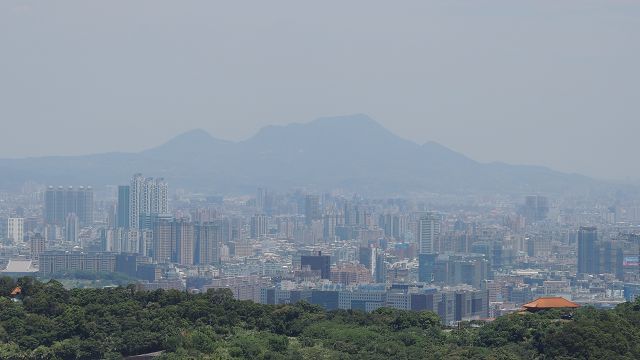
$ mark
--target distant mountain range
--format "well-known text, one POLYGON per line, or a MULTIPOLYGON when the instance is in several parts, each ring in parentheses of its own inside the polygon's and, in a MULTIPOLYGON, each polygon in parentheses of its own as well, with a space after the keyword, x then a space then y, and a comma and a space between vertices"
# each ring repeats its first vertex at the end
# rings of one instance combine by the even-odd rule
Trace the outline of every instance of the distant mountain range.
POLYGON ((29 180, 55 185, 102 185, 127 183, 131 175, 138 172, 157 177, 165 177, 173 187, 184 187, 211 193, 254 191, 258 185, 282 190, 300 187, 316 190, 326 190, 339 188, 365 193, 397 194, 411 192, 433 192, 456 193, 479 192, 524 193, 535 192, 556 193, 606 186, 600 182, 581 175, 561 173, 544 167, 512 165, 501 163, 480 163, 431 141, 420 145, 395 135, 364 114, 340 117, 323 118, 307 123, 264 127, 254 136, 244 141, 234 142, 216 139, 203 130, 195 130, 179 135, 163 145, 137 153, 109 153, 80 156, 58 156, 15 159, 0 159, 0 188, 16 187, 29 180))

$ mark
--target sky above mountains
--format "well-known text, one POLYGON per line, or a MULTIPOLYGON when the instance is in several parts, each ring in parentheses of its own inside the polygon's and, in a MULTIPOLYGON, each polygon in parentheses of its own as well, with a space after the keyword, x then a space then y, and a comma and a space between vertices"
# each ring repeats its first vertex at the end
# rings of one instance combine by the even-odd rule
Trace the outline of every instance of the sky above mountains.
POLYGON ((399 4, 386 1, 329 1, 310 3, 297 1, 227 2, 112 1, 108 2, 56 1, 0 1, 0 157, 95 153, 109 151, 137 151, 155 146, 183 131, 200 127, 218 138, 233 140, 247 139, 265 125, 309 121, 321 116, 366 113, 395 134, 422 144, 431 139, 479 161, 542 165, 566 172, 577 172, 601 178, 640 178, 640 168, 636 166, 637 136, 640 131, 640 70, 640 1, 602 1, 406 1, 399 4))

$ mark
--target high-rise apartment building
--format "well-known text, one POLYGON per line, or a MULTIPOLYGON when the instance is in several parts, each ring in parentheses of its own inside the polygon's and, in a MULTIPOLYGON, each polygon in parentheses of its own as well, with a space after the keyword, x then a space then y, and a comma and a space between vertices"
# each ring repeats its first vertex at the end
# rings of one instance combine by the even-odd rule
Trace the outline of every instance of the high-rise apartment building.
POLYGON ((202 265, 217 264, 219 261, 219 249, 222 237, 222 228, 214 223, 208 222, 195 225, 195 256, 194 263, 202 265))
POLYGON ((352 226, 356 225, 356 214, 358 210, 358 207, 352 203, 348 201, 344 203, 343 210, 344 224, 348 226, 352 226))
POLYGON ((333 241, 336 236, 336 228, 339 224, 341 219, 340 215, 331 214, 323 215, 323 237, 326 242, 333 241))
POLYGON ((547 197, 536 195, 532 195, 525 198, 525 202, 521 210, 521 213, 525 218, 528 223, 545 220, 549 211, 549 205, 547 197))
POLYGON ((378 223, 379 227, 383 229, 386 237, 393 237, 393 214, 383 214, 379 216, 378 223))
POLYGON ((597 229, 596 227, 581 227, 578 232, 578 248, 577 271, 578 274, 597 274, 599 271, 599 249, 597 229))
POLYGON ((173 250, 172 231, 172 221, 170 218, 162 217, 158 217, 153 220, 152 241, 152 248, 150 252, 154 260, 158 263, 167 263, 171 262, 173 250))
POLYGON ((266 200, 267 196, 267 190, 261 187, 257 189, 256 200, 256 206, 257 210, 261 212, 265 211, 266 200))
POLYGON ((407 230, 408 221, 406 215, 396 214, 384 214, 380 215, 378 223, 380 227, 384 230, 386 237, 392 237, 396 239, 400 239, 404 234, 407 230))
POLYGON ((145 256, 150 256, 153 244, 153 230, 142 230, 139 235, 138 253, 145 256))
POLYGON ((142 174, 136 174, 131 178, 129 193, 130 193, 129 208, 129 224, 130 228, 135 229, 139 229, 140 215, 141 211, 142 195, 144 188, 145 179, 143 178, 142 174))
POLYGON ((129 187, 129 227, 133 229, 150 229, 152 225, 152 217, 155 215, 165 215, 169 214, 168 199, 168 184, 161 178, 154 179, 152 178, 145 178, 140 174, 135 174, 132 178, 129 187))
POLYGON ((20 244, 24 242, 24 218, 8 218, 7 223, 7 238, 11 243, 16 244, 20 244))
POLYGON ((130 185, 123 185, 118 187, 118 200, 116 212, 116 221, 115 226, 121 228, 130 228, 130 185))
POLYGON ((171 228, 172 242, 175 246, 174 251, 174 261, 182 265, 194 265, 194 224, 186 220, 181 219, 175 220, 171 223, 171 228))
POLYGON ((373 273, 373 280, 377 283, 386 283, 387 275, 387 270, 385 260, 385 256, 383 252, 377 251, 374 258, 375 262, 375 267, 373 273))
POLYGON ((551 243, 552 235, 549 233, 543 233, 539 234, 533 234, 526 238, 526 242, 527 252, 528 256, 535 257, 547 257, 551 255, 551 243))
POLYGON ((392 236, 396 239, 400 239, 404 236, 407 231, 408 225, 408 221, 407 216, 403 215, 394 215, 392 220, 393 222, 392 236))
POLYGON ((437 246, 439 239, 441 228, 441 220, 439 216, 433 213, 426 213, 428 214, 421 215, 418 221, 417 232, 417 238, 419 249, 419 254, 432 254, 436 252, 437 246))
POLYGON ((30 236, 30 247, 31 259, 35 261, 39 261, 40 254, 42 254, 46 249, 46 244, 45 237, 39 233, 30 236))
POLYGON ((257 214, 251 217, 251 238, 259 238, 267 235, 268 231, 268 219, 266 215, 262 214, 257 214))
POLYGON ((45 224, 52 225, 64 226, 68 214, 75 213, 78 217, 80 226, 90 226, 93 222, 94 197, 93 188, 82 186, 76 189, 72 187, 65 188, 49 186, 45 192, 44 201, 45 199, 44 218, 45 224))
POLYGON ((312 195, 310 194, 305 196, 305 222, 308 226, 315 220, 321 220, 322 214, 320 207, 320 199, 318 195, 312 195))
POLYGON ((77 243, 79 235, 79 217, 74 213, 69 213, 65 221, 65 240, 72 243, 77 243))

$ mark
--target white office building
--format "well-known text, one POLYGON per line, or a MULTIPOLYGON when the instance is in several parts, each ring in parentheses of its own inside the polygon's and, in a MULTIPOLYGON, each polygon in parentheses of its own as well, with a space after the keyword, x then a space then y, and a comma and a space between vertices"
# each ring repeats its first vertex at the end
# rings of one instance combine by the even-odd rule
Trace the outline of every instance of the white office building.
POLYGON ((418 221, 417 237, 419 248, 419 254, 432 254, 437 252, 438 243, 441 230, 441 217, 434 213, 427 213, 422 215, 421 215, 418 221))
POLYGON ((24 241, 24 218, 8 218, 7 227, 7 238, 14 244, 22 244, 24 241))

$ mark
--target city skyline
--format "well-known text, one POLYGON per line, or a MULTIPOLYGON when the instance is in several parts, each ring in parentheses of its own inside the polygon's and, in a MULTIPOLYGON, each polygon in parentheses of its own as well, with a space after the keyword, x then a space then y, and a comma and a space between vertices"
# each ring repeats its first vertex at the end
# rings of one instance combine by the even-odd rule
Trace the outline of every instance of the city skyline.
POLYGON ((408 0, 399 2, 369 0, 306 2, 292 0, 245 2, 142 0, 133 2, 0 0, 0 321, 0 358, 18 359, 590 359, 640 359, 640 179, 636 146, 640 127, 640 41, 640 1, 617 0, 453 1, 408 0))
POLYGON ((509 315, 559 308, 565 321, 582 307, 603 310, 629 306, 640 298, 640 202, 639 198, 581 197, 543 194, 506 196, 496 193, 454 195, 434 194, 399 197, 365 196, 337 191, 321 192, 260 187, 241 195, 209 195, 185 189, 171 190, 171 182, 152 173, 137 171, 117 184, 100 189, 93 186, 57 187, 27 183, 15 192, 0 192, 0 272, 5 284, 15 278, 56 279, 45 286, 94 287, 135 290, 136 296, 152 291, 208 296, 224 290, 230 298, 278 307, 298 306, 302 300, 325 311, 347 310, 363 316, 377 316, 381 313, 403 312, 404 316, 433 316, 433 325, 454 330, 471 322, 485 328, 514 317, 509 315))

